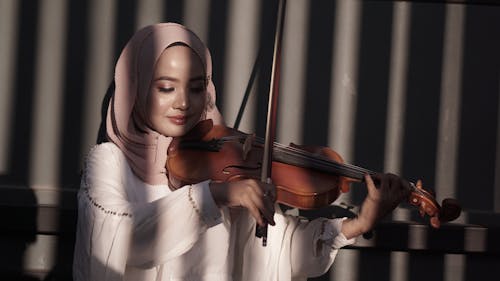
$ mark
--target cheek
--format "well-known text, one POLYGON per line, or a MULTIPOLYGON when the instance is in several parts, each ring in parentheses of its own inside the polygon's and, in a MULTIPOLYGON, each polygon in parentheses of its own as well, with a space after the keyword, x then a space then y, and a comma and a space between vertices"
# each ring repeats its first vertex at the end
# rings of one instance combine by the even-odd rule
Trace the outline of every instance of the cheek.
POLYGON ((196 109, 197 114, 200 115, 204 112, 207 104, 206 96, 198 96, 192 100, 192 104, 196 109))
POLYGON ((165 98, 153 93, 150 100, 148 104, 148 108, 150 119, 152 119, 156 116, 160 116, 163 115, 165 110, 168 106, 168 99, 165 98))

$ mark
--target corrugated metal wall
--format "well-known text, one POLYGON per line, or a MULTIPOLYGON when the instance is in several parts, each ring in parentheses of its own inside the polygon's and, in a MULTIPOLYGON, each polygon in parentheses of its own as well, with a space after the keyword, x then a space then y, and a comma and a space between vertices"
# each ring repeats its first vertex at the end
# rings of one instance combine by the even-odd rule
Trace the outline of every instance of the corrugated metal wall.
MULTIPOLYGON (((500 8, 495 1, 422 1, 288 0, 285 25, 278 135, 278 141, 330 146, 342 155, 346 161, 372 170, 398 173, 410 180, 423 179, 426 187, 434 188, 438 198, 453 197, 459 199, 466 211, 457 221, 464 224, 493 224, 500 207, 499 93, 500 89, 500 8)), ((163 21, 180 22, 193 29, 211 48, 214 61, 214 78, 218 94, 217 102, 228 124, 233 124, 245 91, 250 87, 252 92, 240 129, 263 135, 269 82, 277 1, 255 0, 140 0, 0 0, 0 193, 24 195, 3 197, 0 205, 71 206, 73 191, 78 188, 80 169, 84 155, 95 142, 101 115, 102 100, 113 75, 114 64, 121 49, 135 30, 148 24, 163 21), (258 70, 255 83, 248 86, 253 69, 258 70)), ((434 255, 401 251, 383 252, 347 249, 342 251, 332 270, 320 280, 344 280, 415 280, 425 271, 427 280, 470 280, 480 266, 491 262, 462 253, 441 253, 434 255)), ((31 272, 44 272, 60 266, 67 254, 57 237, 47 232, 37 234, 26 241, 28 248, 20 247, 14 257, 3 257, 0 261, 8 260, 31 272)), ((359 203, 365 191, 357 187, 336 202, 359 203)), ((413 213, 402 207, 394 213, 394 220, 414 220, 413 213)), ((40 209, 33 223, 46 223, 47 218, 40 219, 40 209)), ((62 219, 56 211, 54 221, 62 219)))

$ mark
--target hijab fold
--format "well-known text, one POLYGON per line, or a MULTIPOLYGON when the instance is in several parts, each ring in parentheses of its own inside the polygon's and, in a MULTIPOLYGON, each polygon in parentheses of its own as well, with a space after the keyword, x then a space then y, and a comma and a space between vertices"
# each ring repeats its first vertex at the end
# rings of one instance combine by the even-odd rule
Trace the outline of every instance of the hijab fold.
POLYGON ((168 184, 167 172, 165 166, 167 158, 167 150, 172 138, 165 136, 153 130, 146 124, 147 116, 146 108, 149 91, 155 68, 156 63, 164 50, 174 43, 183 43, 192 49, 200 58, 204 67, 207 81, 207 91, 208 99, 206 119, 213 119, 215 124, 223 123, 220 113, 215 106, 215 87, 211 79, 212 75, 211 55, 208 49, 194 33, 182 25, 174 23, 160 23, 145 27, 135 33, 124 48, 117 62, 115 69, 115 92, 109 103, 106 121, 106 131, 108 139, 117 145, 125 155, 131 168, 136 175, 145 182, 152 185, 168 184))

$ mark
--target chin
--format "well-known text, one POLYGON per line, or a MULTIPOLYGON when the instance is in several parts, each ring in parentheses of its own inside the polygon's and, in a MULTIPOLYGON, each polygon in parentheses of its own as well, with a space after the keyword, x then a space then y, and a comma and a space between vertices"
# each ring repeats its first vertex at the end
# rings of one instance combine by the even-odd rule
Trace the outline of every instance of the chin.
POLYGON ((183 130, 169 130, 168 133, 163 133, 163 135, 170 137, 181 137, 185 135, 187 133, 183 130))
POLYGON ((185 126, 179 126, 176 128, 170 128, 167 130, 162 130, 162 132, 159 132, 162 134, 169 137, 181 137, 185 135, 185 134, 189 132, 189 128, 185 126))

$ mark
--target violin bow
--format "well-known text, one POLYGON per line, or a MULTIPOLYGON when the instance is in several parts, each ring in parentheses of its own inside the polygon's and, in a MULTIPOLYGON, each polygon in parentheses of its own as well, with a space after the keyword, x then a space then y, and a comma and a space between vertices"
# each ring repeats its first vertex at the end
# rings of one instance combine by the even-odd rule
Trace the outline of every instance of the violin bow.
POLYGON ((251 90, 253 85, 260 65, 262 58, 263 47, 261 45, 260 47, 256 57, 249 81, 248 81, 246 89, 237 115, 233 128, 237 130, 238 130, 240 124, 243 116, 246 105, 250 96, 251 90))
MULTIPOLYGON (((268 106, 266 129, 264 144, 264 150, 262 163, 261 178, 261 182, 271 183, 272 161, 273 144, 275 140, 276 130, 276 120, 278 104, 280 71, 281 55, 281 45, 283 34, 283 30, 286 4, 286 0, 279 0, 278 13, 274 43, 273 57, 268 106)), ((262 244, 265 248, 267 244, 267 223, 264 227, 257 226, 256 231, 256 236, 262 239, 262 244)))

